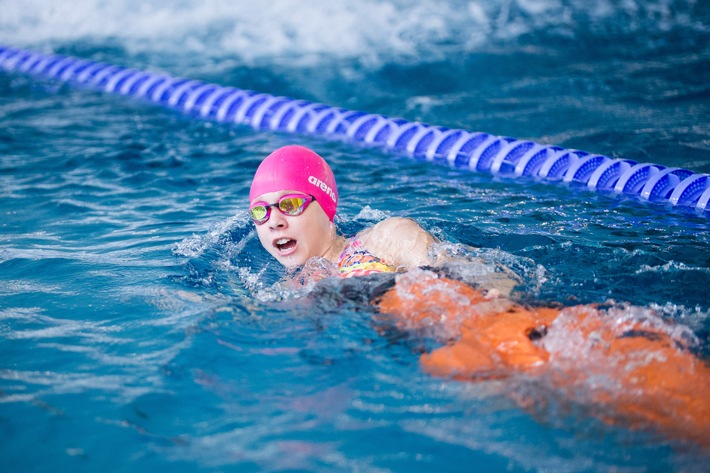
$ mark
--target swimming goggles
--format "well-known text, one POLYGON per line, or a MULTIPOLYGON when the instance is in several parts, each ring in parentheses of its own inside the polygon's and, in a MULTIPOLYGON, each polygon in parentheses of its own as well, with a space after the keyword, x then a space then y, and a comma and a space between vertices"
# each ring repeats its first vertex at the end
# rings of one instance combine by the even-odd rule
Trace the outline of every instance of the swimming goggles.
POLYGON ((282 214, 289 216, 297 216, 302 214, 306 209, 310 203, 316 200, 315 196, 302 194, 288 194, 279 198, 276 203, 270 204, 263 202, 258 202, 249 208, 249 213, 251 218, 255 224, 260 225, 266 223, 270 217, 272 207, 277 207, 282 214))

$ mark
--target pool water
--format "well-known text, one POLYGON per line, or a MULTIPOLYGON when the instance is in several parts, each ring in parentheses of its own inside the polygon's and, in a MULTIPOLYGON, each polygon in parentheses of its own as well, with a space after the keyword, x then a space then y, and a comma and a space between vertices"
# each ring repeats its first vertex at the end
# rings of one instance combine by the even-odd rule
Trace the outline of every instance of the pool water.
MULTIPOLYGON (((27 76, 0 73, 0 471, 462 471, 705 471, 709 452, 651 431, 608 425, 529 380, 549 406, 534 416, 510 400, 500 382, 465 383, 434 378, 421 371, 417 358, 425 341, 380 333, 367 300, 378 281, 331 282, 296 291, 283 282, 289 276, 261 248, 246 214, 249 181, 260 160, 275 148, 292 142, 310 146, 329 160, 337 177, 341 198, 338 227, 350 235, 392 214, 412 217, 439 238, 493 267, 504 263, 522 278, 516 298, 544 303, 620 303, 642 307, 693 331, 692 351, 710 360, 710 239, 708 214, 553 182, 504 178, 436 165, 349 144, 200 121, 154 105, 27 76)), ((8 0, 0 12, 0 44, 57 53, 439 125, 491 133, 710 174, 710 10, 706 2, 660 0, 645 2, 528 0, 484 2, 319 2, 276 0, 269 9, 219 0, 183 1, 169 9, 160 2, 106 2, 87 0, 62 5, 36 0, 8 0)), ((461 269, 474 279, 480 266, 461 269)))

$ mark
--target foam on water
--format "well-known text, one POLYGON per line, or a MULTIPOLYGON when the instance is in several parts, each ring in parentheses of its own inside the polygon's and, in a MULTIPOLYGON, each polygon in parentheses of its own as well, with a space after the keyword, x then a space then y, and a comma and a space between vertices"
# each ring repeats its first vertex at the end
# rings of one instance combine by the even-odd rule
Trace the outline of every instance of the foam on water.
POLYGON ((697 2, 670 0, 616 2, 611 0, 594 2, 551 0, 512 0, 498 2, 460 1, 441 2, 428 0, 414 3, 399 0, 383 2, 369 0, 355 3, 342 0, 325 3, 314 0, 277 0, 270 2, 268 8, 259 3, 212 0, 171 2, 131 0, 123 2, 109 2, 101 0, 78 0, 72 3, 41 0, 5 0, 0 18, 0 41, 19 46, 81 41, 120 43, 135 53, 165 51, 221 57, 232 56, 249 63, 265 59, 292 64, 319 61, 325 56, 333 58, 357 58, 365 63, 379 63, 395 58, 399 60, 432 61, 441 59, 443 54, 475 50, 494 41, 514 39, 530 33, 546 31, 567 39, 576 35, 575 27, 582 20, 591 31, 613 16, 625 15, 629 21, 616 24, 624 33, 666 31, 677 28, 702 30, 706 27, 692 17, 697 2))

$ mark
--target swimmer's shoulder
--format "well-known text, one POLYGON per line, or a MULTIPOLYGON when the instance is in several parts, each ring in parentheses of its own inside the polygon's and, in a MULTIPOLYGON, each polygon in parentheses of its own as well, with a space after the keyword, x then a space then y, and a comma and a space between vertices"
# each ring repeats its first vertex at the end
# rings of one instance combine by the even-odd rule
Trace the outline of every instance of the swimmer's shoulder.
POLYGON ((369 252, 393 266, 409 269, 427 265, 431 263, 429 254, 431 245, 437 240, 415 221, 409 218, 399 217, 390 217, 359 233, 357 237, 369 252))

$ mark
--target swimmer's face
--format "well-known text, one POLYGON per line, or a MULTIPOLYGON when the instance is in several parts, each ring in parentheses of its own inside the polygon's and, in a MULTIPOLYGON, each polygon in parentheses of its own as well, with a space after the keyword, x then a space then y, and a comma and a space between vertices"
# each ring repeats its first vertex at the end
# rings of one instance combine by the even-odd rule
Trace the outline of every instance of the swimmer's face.
MULTIPOLYGON (((276 208, 271 208, 270 217, 265 223, 255 226, 262 246, 284 266, 290 268, 301 266, 309 259, 313 257, 324 257, 328 258, 336 235, 334 226, 320 206, 317 201, 312 201, 302 214, 297 216, 287 216, 276 208)), ((259 195, 251 203, 259 202, 274 203, 281 197, 288 194, 299 193, 294 191, 286 190, 259 195)))

